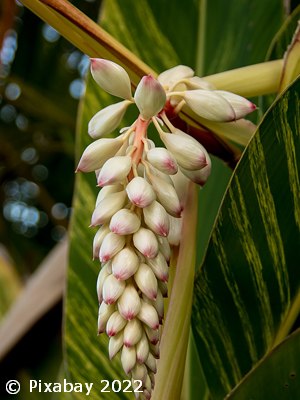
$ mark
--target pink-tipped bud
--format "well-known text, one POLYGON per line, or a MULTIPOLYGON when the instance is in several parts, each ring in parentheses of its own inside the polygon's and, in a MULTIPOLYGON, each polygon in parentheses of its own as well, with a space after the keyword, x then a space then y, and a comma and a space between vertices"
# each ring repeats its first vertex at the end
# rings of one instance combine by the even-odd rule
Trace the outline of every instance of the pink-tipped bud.
POLYGON ((140 298, 137 291, 133 285, 132 284, 128 284, 122 294, 122 295, 118 301, 118 309, 120 313, 123 317, 124 318, 129 321, 136 317, 140 311, 141 307, 141 303, 140 298))
POLYGON ((165 105, 166 99, 166 95, 164 90, 160 83, 150 75, 143 77, 137 87, 134 96, 135 102, 140 112, 143 119, 147 120, 151 118, 161 111, 165 105))
POLYGON ((147 264, 143 263, 141 263, 137 271, 134 276, 134 279, 138 287, 141 291, 143 293, 151 300, 155 300, 157 295, 157 280, 152 270, 147 264))
POLYGON ((102 263, 104 263, 108 261, 118 253, 124 246, 126 241, 124 236, 122 236, 109 232, 105 237, 103 240, 100 250, 99 254, 99 258, 102 263))
POLYGON ((117 334, 124 328, 126 324, 126 320, 120 315, 118 311, 115 311, 110 317, 108 320, 106 327, 106 332, 109 337, 115 336, 117 334))
POLYGON ((132 160, 130 156, 116 156, 107 160, 103 166, 99 174, 98 179, 98 185, 101 186, 109 185, 116 182, 120 182, 124 180, 130 172, 132 160))
POLYGON ((109 357, 111 361, 123 346, 123 331, 122 331, 117 334, 117 335, 110 337, 109 344, 109 357))
POLYGON ((164 148, 153 148, 147 152, 147 159, 151 164, 153 166, 156 168, 160 171, 166 174, 173 175, 177 173, 178 169, 177 163, 175 159, 171 153, 167 150, 164 148))
POLYGON ((146 303, 145 301, 141 300, 141 305, 140 310, 138 314, 138 318, 144 323, 152 329, 156 330, 159 326, 159 320, 158 315, 155 309, 152 305, 146 303))
POLYGON ((132 203, 138 207, 143 208, 148 206, 155 200, 156 196, 154 191, 152 187, 144 178, 140 177, 134 177, 128 184, 126 188, 126 191, 129 198, 132 203))
POLYGON ((140 228, 141 222, 140 218, 138 217, 136 213, 130 210, 126 209, 121 209, 113 215, 112 219, 111 219, 109 227, 111 231, 117 234, 122 235, 127 235, 131 234, 135 232, 140 228))
POLYGON ((102 138, 95 141, 88 146, 84 151, 80 159, 79 163, 77 167, 76 172, 89 172, 97 170, 101 168, 106 161, 110 158, 114 156, 121 147, 123 143, 122 138, 102 138))
POLYGON ((199 170, 194 171, 186 170, 182 168, 181 169, 182 173, 193 182, 201 186, 204 186, 207 181, 208 177, 210 176, 211 170, 211 162, 210 158, 207 158, 208 163, 207 166, 199 170))
POLYGON ((134 275, 139 267, 139 259, 132 248, 126 247, 116 254, 112 261, 112 272, 117 279, 122 280, 126 280, 133 275, 134 275))
MULTIPOLYGON (((110 194, 111 194, 123 191, 124 187, 122 184, 118 183, 112 185, 108 185, 102 188, 101 189, 98 194, 97 196, 96 203, 96 208, 100 202, 107 196, 110 194)), ((99 172, 100 174, 100 169, 99 172)))
POLYGON ((116 129, 119 125, 128 107, 131 103, 130 101, 126 100, 121 102, 107 106, 95 114, 90 121, 88 125, 88 133, 93 139, 97 139, 106 135, 110 133, 116 129))
POLYGON ((165 71, 158 75, 158 81, 167 89, 171 88, 178 82, 183 79, 186 79, 191 77, 194 75, 194 71, 189 67, 184 65, 179 65, 165 71))
POLYGON ((106 328, 106 325, 108 320, 115 310, 115 306, 113 305, 109 305, 103 302, 102 302, 99 308, 98 321, 98 334, 100 334, 104 332, 106 328))
POLYGON ((160 280, 164 282, 168 281, 169 274, 169 270, 168 265, 165 258, 161 252, 158 252, 157 256, 155 258, 147 260, 147 264, 150 266, 156 277, 160 280))
POLYGON ((170 244, 170 245, 177 246, 180 244, 181 235, 182 225, 182 218, 175 218, 171 216, 169 216, 170 226, 168 237, 167 237, 170 244))
POLYGON ((133 242, 135 247, 147 258, 153 258, 157 255, 158 251, 158 243, 155 235, 151 230, 141 227, 133 236, 133 242))
POLYGON ((152 353, 154 357, 154 358, 159 359, 160 357, 160 350, 159 343, 155 344, 150 344, 150 353, 152 353))
POLYGON ((116 279, 113 275, 109 275, 105 280, 103 287, 102 294, 103 292, 103 301, 107 304, 114 304, 117 300, 122 294, 126 286, 124 281, 120 281, 116 279))
POLYGON ((127 323, 124 329, 124 336, 123 341, 125 346, 130 347, 131 347, 137 344, 140 340, 143 332, 141 323, 136 317, 132 320, 127 322, 127 323))
POLYGON ((147 207, 146 206, 143 210, 144 219, 146 224, 152 231, 158 235, 163 236, 167 236, 169 232, 169 218, 167 213, 165 209, 159 202, 155 201, 152 204, 147 207))
POLYGON ((201 169, 207 165, 207 153, 203 146, 196 140, 190 136, 183 132, 177 129, 172 134, 168 133, 161 133, 160 137, 168 149, 175 157, 179 165, 186 169, 192 170, 201 169))
POLYGON ((154 330, 150 328, 146 325, 145 324, 144 328, 147 336, 150 343, 155 345, 159 342, 160 338, 159 330, 158 329, 154 330))
POLYGON ((121 354, 121 360, 122 366, 126 374, 129 374, 134 367, 136 363, 136 351, 134 345, 133 347, 129 347, 123 346, 121 354))
POLYGON ((175 189, 173 185, 166 182, 159 177, 149 173, 149 178, 157 195, 158 200, 168 213, 178 218, 181 214, 181 207, 179 199, 175 189))
POLYGON ((256 105, 245 98, 243 97, 227 91, 217 90, 213 91, 222 97, 229 102, 235 113, 235 119, 240 119, 244 117, 248 114, 256 110, 256 105))
POLYGON ((149 352, 148 358, 147 359, 145 363, 148 368, 155 374, 157 370, 156 363, 156 361, 153 355, 149 352))
POLYGON ((171 254, 171 250, 169 242, 167 238, 165 237, 159 236, 158 238, 159 250, 163 255, 167 262, 171 261, 170 260, 171 254))
POLYGON ((94 259, 99 257, 99 253, 102 242, 107 233, 109 233, 109 229, 107 225, 104 225, 99 229, 94 237, 93 244, 93 257, 94 259))
POLYGON ((98 204, 95 209, 92 215, 91 222, 91 226, 95 226, 103 224, 109 221, 114 214, 123 207, 126 197, 126 193, 124 190, 119 192, 109 194, 102 199, 98 204))
POLYGON ((158 314, 160 323, 161 323, 164 317, 164 302, 162 294, 160 290, 158 290, 156 299, 152 301, 145 296, 143 296, 144 301, 154 306, 158 314))
POLYGON ((102 267, 98 275, 97 282, 96 286, 99 304, 101 303, 103 299, 102 295, 103 285, 105 280, 111 273, 111 267, 110 262, 108 262, 102 267))
POLYGON ((126 99, 131 100, 132 97, 131 92, 131 84, 130 79, 126 71, 119 65, 111 61, 103 59, 97 58, 91 58, 91 72, 94 79, 101 88, 107 92, 115 96, 126 99))
POLYGON ((143 364, 145 363, 148 358, 149 352, 149 343, 145 333, 143 332, 141 339, 137 344, 136 347, 136 354, 138 363, 143 364))

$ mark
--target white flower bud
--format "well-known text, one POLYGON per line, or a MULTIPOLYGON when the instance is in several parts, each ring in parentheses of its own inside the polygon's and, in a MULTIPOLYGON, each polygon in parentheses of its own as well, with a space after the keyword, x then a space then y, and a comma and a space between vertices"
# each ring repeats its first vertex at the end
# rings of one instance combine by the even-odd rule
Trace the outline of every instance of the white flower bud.
POLYGON ((103 294, 103 301, 107 304, 114 304, 119 297, 120 297, 123 292, 125 288, 125 283, 126 282, 117 280, 112 274, 105 279, 102 292, 103 294))
POLYGON ((207 165, 206 151, 202 145, 196 140, 190 136, 183 132, 178 129, 176 129, 173 134, 164 132, 160 134, 162 140, 168 149, 175 157, 179 165, 186 169, 192 170, 201 169, 207 165))
POLYGON ((177 246, 179 245, 181 237, 182 223, 182 218, 175 218, 171 216, 169 216, 170 226, 168 237, 167 237, 170 244, 170 245, 177 246))
POLYGON ((109 344, 109 357, 111 361, 119 351, 123 345, 123 331, 122 331, 117 334, 117 335, 110 337, 109 344))
POLYGON ((128 197, 132 203, 138 207, 143 208, 148 206, 155 200, 156 196, 154 191, 152 187, 144 178, 140 177, 134 177, 128 184, 126 188, 126 190, 128 197))
POLYGON ((234 109, 235 115, 235 119, 239 119, 244 117, 248 114, 256 110, 256 105, 251 102, 243 97, 227 91, 217 90, 213 92, 222 97, 229 102, 233 109, 234 109))
POLYGON ((141 305, 140 310, 137 317, 144 323, 154 330, 159 328, 159 321, 157 313, 155 309, 152 305, 146 303, 145 301, 141 300, 141 305))
POLYGON ((112 272, 117 279, 122 280, 126 280, 134 274, 135 274, 139 266, 139 259, 131 247, 126 247, 119 251, 112 260, 112 272))
POLYGON ((197 114, 202 117, 211 121, 220 122, 227 122, 232 121, 236 119, 235 111, 229 102, 223 97, 215 91, 198 89, 199 90, 191 90, 183 92, 183 96, 188 106, 197 114))
POLYGON ((102 263, 106 262, 109 260, 121 250, 124 246, 126 241, 124 236, 118 235, 111 232, 109 232, 104 238, 101 246, 99 254, 99 258, 102 263))
POLYGON ((171 254, 171 250, 169 242, 167 238, 165 237, 159 236, 157 237, 159 246, 159 250, 163 255, 167 262, 171 261, 170 260, 171 254))
POLYGON ((133 347, 129 347, 123 346, 121 354, 121 360, 122 366, 126 374, 129 374, 134 367, 136 363, 136 351, 134 345, 133 347))
POLYGON ((133 234, 133 242, 135 247, 147 258, 153 258, 157 255, 158 251, 158 243, 155 235, 151 230, 141 227, 138 231, 133 234))
POLYGON ((191 89, 201 89, 210 90, 214 90, 215 87, 204 79, 197 76, 194 76, 185 80, 186 85, 191 89))
POLYGON ((110 158, 114 156, 121 147, 123 143, 123 138, 102 138, 95 141, 88 146, 84 151, 80 159, 79 163, 77 167, 76 172, 89 172, 94 171, 102 167, 105 162, 110 158))
POLYGON ((150 343, 155 345, 159 342, 160 338, 159 330, 158 329, 154 330, 150 328, 146 325, 145 324, 144 329, 145 331, 150 343))
POLYGON ((160 280, 164 282, 168 281, 169 274, 169 270, 168 265, 165 258, 161 252, 158 252, 157 256, 155 258, 147 260, 147 264, 150 266, 156 277, 160 280))
POLYGON ((150 344, 150 354, 152 353, 155 358, 158 359, 160 358, 160 352, 159 343, 155 344, 154 346, 154 344, 150 344))
POLYGON ((109 194, 102 199, 98 204, 95 209, 92 215, 91 222, 91 226, 95 226, 103 224, 109 221, 112 216, 123 206, 126 198, 126 193, 124 190, 119 192, 109 194))
MULTIPOLYGON (((160 290, 158 290, 156 299, 149 304, 152 304, 154 306, 158 314, 160 323, 161 323, 164 317, 164 302, 162 294, 160 290)), ((147 300, 145 299, 144 299, 145 301, 147 300)))
POLYGON ((136 317, 132 320, 127 322, 127 323, 124 329, 124 336, 123 341, 125 346, 130 347, 131 347, 137 344, 140 340, 142 336, 143 331, 141 323, 136 317))
POLYGON ((93 244, 93 259, 98 258, 99 256, 99 251, 103 240, 107 233, 109 233, 109 227, 106 225, 104 225, 99 228, 94 237, 93 244))
POLYGON ((167 213, 165 209, 161 204, 156 201, 155 200, 152 204, 144 208, 143 211, 144 219, 146 224, 152 231, 158 235, 163 236, 167 236, 169 232, 169 218, 167 213))
POLYGON ((152 270, 147 264, 143 263, 141 263, 137 271, 134 276, 134 279, 138 287, 141 291, 143 293, 151 300, 155 300, 157 295, 157 280, 152 270))
POLYGON ((136 317, 140 311, 141 307, 141 301, 136 289, 135 288, 132 284, 128 284, 123 292, 122 296, 119 298, 118 303, 118 309, 120 313, 123 317, 124 318, 129 321, 136 317))
POLYGON ((113 215, 112 219, 111 219, 109 227, 112 232, 121 235, 127 235, 131 234, 135 232, 139 229, 141 222, 140 218, 138 217, 136 213, 130 210, 126 209, 121 209, 113 215))
POLYGON ((124 328, 126 324, 126 320, 120 315, 118 311, 115 311, 110 317, 107 322, 106 328, 106 332, 109 337, 115 336, 117 334, 124 328))
POLYGON ((139 364, 137 363, 133 369, 132 372, 132 380, 141 380, 143 383, 144 386, 146 379, 146 377, 148 373, 146 366, 143 364, 139 364))
POLYGON ((97 139, 106 135, 110 133, 116 129, 120 123, 127 109, 131 102, 127 100, 121 102, 107 106, 95 114, 90 121, 88 125, 88 133, 92 138, 97 139))
POLYGON ((115 96, 126 99, 130 100, 132 99, 131 90, 131 84, 130 79, 126 71, 119 65, 111 61, 103 59, 97 58, 91 58, 91 72, 94 79, 101 88, 107 92, 115 96))
POLYGON ((149 178, 157 195, 159 201, 169 214, 179 217, 181 213, 182 209, 179 201, 178 196, 173 186, 165 181, 159 177, 149 173, 149 178))
MULTIPOLYGON (((96 203, 96 208, 102 200, 107 196, 110 194, 119 192, 123 191, 124 187, 122 184, 118 183, 117 184, 109 185, 106 186, 102 188, 101 189, 98 194, 97 196, 96 203)), ((100 174, 100 169, 99 172, 100 174)))
POLYGON ((147 152, 147 160, 156 168, 163 173, 173 175, 177 173, 178 168, 176 160, 170 152, 164 148, 153 148, 147 152))
POLYGON ((149 372, 149 374, 148 374, 150 378, 151 382, 151 388, 154 389, 155 381, 155 376, 153 372, 149 372))
POLYGON ((103 299, 102 295, 103 285, 105 280, 111 273, 110 267, 110 263, 108 263, 102 267, 98 275, 97 282, 96 286, 99 304, 101 303, 103 299))
POLYGON ((138 363, 143 364, 145 363, 148 358, 149 352, 149 343, 145 333, 143 332, 141 339, 137 344, 136 347, 136 355, 138 363))
POLYGON ((160 83, 150 75, 143 77, 137 87, 134 96, 135 102, 140 112, 143 119, 147 120, 151 118, 162 110, 165 104, 166 100, 166 95, 164 90, 160 83))
POLYGON ((147 359, 145 363, 148 368, 155 374, 157 370, 156 363, 156 361, 153 355, 149 352, 148 358, 147 359))
POLYGON ((132 160, 130 156, 116 156, 107 160, 103 166, 99 174, 98 179, 98 185, 103 186, 111 184, 116 182, 120 182, 124 180, 130 172, 132 160))
POLYGON ((98 334, 100 334, 104 332, 106 327, 106 324, 108 320, 115 310, 115 306, 113 305, 109 305, 103 302, 102 302, 99 308, 98 321, 98 334))
POLYGON ((194 171, 186 170, 182 168, 181 169, 182 173, 193 182, 201 186, 205 186, 204 185, 207 181, 207 180, 210 175, 211 171, 211 163, 210 158, 207 158, 208 162, 208 165, 205 167, 199 170, 194 171))
POLYGON ((158 80, 162 85, 168 89, 174 86, 180 80, 192 77, 194 75, 194 71, 189 67, 184 65, 179 65, 164 71, 158 75, 158 80))

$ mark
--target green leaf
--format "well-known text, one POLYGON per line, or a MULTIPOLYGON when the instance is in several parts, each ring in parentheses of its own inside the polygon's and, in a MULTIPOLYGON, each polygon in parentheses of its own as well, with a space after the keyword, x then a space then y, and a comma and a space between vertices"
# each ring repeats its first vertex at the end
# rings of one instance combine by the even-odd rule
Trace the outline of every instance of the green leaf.
POLYGON ((212 234, 203 266, 196 279, 192 321, 193 329, 204 371, 214 399, 222 399, 266 353, 287 334, 299 311, 299 302, 297 298, 300 280, 300 273, 294 254, 298 254, 300 242, 300 208, 299 204, 300 182, 299 175, 300 161, 299 100, 300 80, 298 80, 279 99, 273 106, 263 120, 257 132, 247 148, 231 180, 212 234))
POLYGON ((300 390, 300 383, 299 379, 300 369, 300 330, 297 330, 277 347, 272 350, 269 355, 262 360, 245 378, 226 398, 226 400, 243 400, 245 399, 260 400, 270 399, 275 400, 288 400, 298 398, 300 390))

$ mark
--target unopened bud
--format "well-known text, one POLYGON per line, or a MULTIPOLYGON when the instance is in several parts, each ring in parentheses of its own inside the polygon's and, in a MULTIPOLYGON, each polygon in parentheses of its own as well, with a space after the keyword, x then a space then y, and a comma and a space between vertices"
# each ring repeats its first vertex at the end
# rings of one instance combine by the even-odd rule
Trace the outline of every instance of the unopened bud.
POLYGON ((210 175, 211 171, 211 163, 210 158, 207 158, 208 164, 208 165, 203 168, 199 170, 194 171, 186 170, 182 168, 181 169, 182 173, 193 182, 201 186, 205 186, 204 185, 207 181, 207 180, 210 175))
POLYGON ((138 287, 141 291, 143 293, 150 299, 152 300, 156 299, 157 293, 157 280, 152 270, 147 264, 143 263, 141 263, 137 271, 134 276, 134 279, 138 287))
POLYGON ((256 105, 251 102, 243 97, 227 91, 217 90, 213 91, 222 97, 229 102, 235 113, 235 119, 239 119, 244 117, 248 114, 256 110, 256 105))
POLYGON ((135 247, 147 258, 153 258, 157 255, 158 251, 158 243, 155 235, 151 230, 141 227, 138 231, 134 233, 133 238, 133 242, 135 247))
POLYGON ((167 89, 171 88, 178 82, 183 79, 189 78, 193 76, 194 75, 194 71, 189 67, 184 65, 179 65, 165 71, 158 75, 158 81, 167 89))
POLYGON ((182 223, 182 218, 175 218, 171 216, 169 216, 170 226, 168 237, 167 237, 170 244, 170 245, 177 246, 179 245, 181 237, 182 223))
POLYGON ((171 250, 169 242, 167 238, 166 237, 158 236, 157 238, 159 246, 159 250, 163 255, 167 262, 169 262, 171 255, 171 250))
POLYGON ((103 59, 97 58, 91 58, 91 72, 94 79, 101 88, 107 92, 115 96, 126 99, 131 100, 132 97, 131 92, 131 84, 130 79, 126 71, 119 65, 111 61, 103 59))
POLYGON ((155 309, 152 305, 146 303, 145 301, 141 300, 141 306, 140 311, 138 315, 138 317, 140 320, 154 330, 159 328, 159 321, 157 313, 155 309))
POLYGON ((177 163, 174 157, 173 156, 167 149, 163 148, 153 148, 147 152, 147 160, 156 168, 163 173, 173 175, 177 173, 178 168, 177 163))
POLYGON ((117 234, 122 235, 127 235, 131 234, 135 232, 139 229, 141 222, 140 218, 138 217, 136 213, 130 210, 126 209, 121 209, 113 215, 112 219, 111 219, 109 227, 111 231, 117 234))
POLYGON ((126 178, 130 171, 132 162, 131 157, 127 156, 116 156, 107 160, 101 169, 98 178, 98 185, 103 186, 122 181, 126 178))
POLYGON ((196 140, 190 136, 183 132, 178 129, 176 129, 173 134, 164 132, 160 136, 162 140, 168 149, 175 157, 179 165, 186 169, 193 170, 199 169, 204 167, 207 165, 206 152, 203 146, 196 140))
POLYGON ((137 360, 140 364, 144 364, 148 358, 149 352, 149 343, 145 333, 143 332, 142 336, 139 342, 137 343, 136 348, 136 352, 137 360))
POLYGON ((191 89, 198 89, 213 90, 214 88, 214 86, 210 83, 208 82, 204 79, 197 76, 193 76, 185 80, 186 85, 191 89))
POLYGON ((112 272, 117 279, 122 280, 126 280, 134 274, 135 274, 139 266, 139 259, 132 248, 128 247, 124 248, 118 252, 112 260, 112 272))
POLYGON ((122 294, 122 295, 118 301, 118 309, 120 313, 123 317, 124 318, 129 321, 136 317, 140 311, 141 307, 141 301, 136 289, 135 288, 132 284, 128 284, 122 294))
POLYGON ((158 252, 157 256, 155 258, 147 260, 147 264, 150 266, 156 277, 160 280, 164 282, 168 281, 169 274, 169 270, 168 265, 165 258, 161 252, 158 252))
POLYGON ((150 328, 146 325, 144 327, 145 331, 150 343, 153 344, 157 344, 159 342, 160 338, 159 330, 158 329, 154 330, 150 328))
POLYGON ((107 233, 109 233, 109 227, 106 225, 102 225, 101 228, 99 228, 95 236, 94 235, 93 246, 93 257, 94 259, 99 257, 99 253, 102 242, 107 233))
POLYGON ((199 90, 191 90, 183 92, 183 96, 188 106, 198 115, 202 117, 211 121, 220 122, 227 122, 235 120, 236 116, 233 108, 229 102, 223 97, 215 91, 198 89, 199 90))
POLYGON ((104 302, 102 302, 99 308, 98 321, 98 332, 99 334, 104 332, 106 327, 107 322, 108 320, 115 310, 115 306, 113 305, 107 304, 104 302))
POLYGON ((135 380, 139 380, 143 382, 143 384, 145 384, 147 373, 147 369, 145 365, 143 364, 139 364, 137 363, 133 369, 132 372, 132 379, 135 380))
MULTIPOLYGON (((122 191, 123 191, 124 187, 122 184, 118 183, 112 185, 108 185, 100 189, 96 200, 96 207, 104 198, 110 194, 115 193, 122 191)), ((100 174, 100 169, 99 172, 100 174)))
POLYGON ((159 280, 158 283, 158 288, 160 291, 163 297, 166 298, 168 297, 168 287, 167 283, 159 280))
POLYGON ((166 100, 166 95, 164 90, 160 83, 150 75, 143 77, 137 87, 134 96, 135 102, 140 112, 143 119, 148 120, 161 111, 165 104, 166 100))
POLYGON ((110 337, 109 342, 109 356, 110 360, 114 358, 115 356, 123 346, 123 331, 122 331, 117 334, 117 335, 110 337))
POLYGON ((112 274, 105 279, 102 292, 103 294, 103 301, 107 304, 114 304, 121 295, 123 292, 125 288, 125 282, 120 280, 121 281, 117 280, 112 274))
POLYGON ((103 298, 102 294, 103 286, 105 280, 111 273, 110 266, 108 262, 107 264, 102 267, 98 275, 97 282, 96 286, 99 304, 102 302, 103 298))
POLYGON ((131 102, 127 100, 121 102, 107 106, 94 115, 90 121, 88 125, 88 133, 92 138, 97 139, 114 131, 119 125, 127 109, 131 102))
POLYGON ((140 340, 142 336, 142 332, 143 332, 141 323, 136 317, 132 320, 127 322, 127 323, 124 329, 124 337, 123 341, 125 346, 130 347, 131 347, 137 344, 140 340))
POLYGON ((101 246, 99 254, 99 258, 102 263, 106 262, 109 260, 119 252, 124 246, 126 241, 124 236, 118 235, 111 232, 109 232, 104 238, 101 246))
POLYGON ((114 156, 121 147, 123 143, 122 138, 102 138, 95 141, 88 146, 84 151, 80 159, 79 163, 77 167, 76 172, 80 171, 83 172, 89 172, 97 170, 101 168, 106 161, 110 158, 114 156))
POLYGON ((95 226, 103 224, 109 221, 114 214, 123 207, 126 197, 126 193, 124 190, 119 192, 109 194, 102 199, 98 204, 95 209, 92 215, 91 222, 91 226, 95 226))
POLYGON ((126 188, 126 191, 131 202, 138 207, 143 208, 148 206, 155 200, 156 196, 156 195, 152 187, 144 178, 140 177, 134 177, 128 184, 126 188))
POLYGON ((150 353, 152 353, 155 358, 158 359, 160 358, 160 352, 159 343, 155 344, 150 344, 150 353))
POLYGON ((167 213, 165 209, 159 202, 155 201, 152 204, 147 207, 146 206, 143 210, 144 219, 146 224, 152 231, 158 235, 163 236, 167 236, 169 232, 169 218, 167 213))
POLYGON ((149 352, 149 353, 148 357, 145 363, 148 368, 154 373, 156 373, 157 369, 156 365, 156 361, 153 355, 149 352))
POLYGON ((134 367, 136 363, 136 351, 134 345, 133 347, 129 347, 123 346, 121 354, 121 360, 122 366, 126 374, 129 374, 134 367))
POLYGON ((124 328, 126 324, 126 320, 122 317, 118 311, 115 311, 110 317, 108 320, 106 327, 106 332, 109 337, 115 336, 117 334, 124 328))

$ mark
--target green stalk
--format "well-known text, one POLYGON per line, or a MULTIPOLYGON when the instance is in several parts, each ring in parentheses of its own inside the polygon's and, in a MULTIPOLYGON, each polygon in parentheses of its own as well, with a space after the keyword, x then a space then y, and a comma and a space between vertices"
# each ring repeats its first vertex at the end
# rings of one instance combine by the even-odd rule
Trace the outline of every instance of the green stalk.
POLYGON ((196 251, 196 232, 198 203, 197 198, 197 190, 195 184, 190 183, 187 192, 183 218, 182 237, 183 239, 180 245, 177 267, 170 300, 169 307, 164 327, 161 343, 161 357, 158 363, 158 370, 152 400, 175 400, 180 399, 185 363, 190 327, 190 322, 193 291, 194 274, 196 251))

